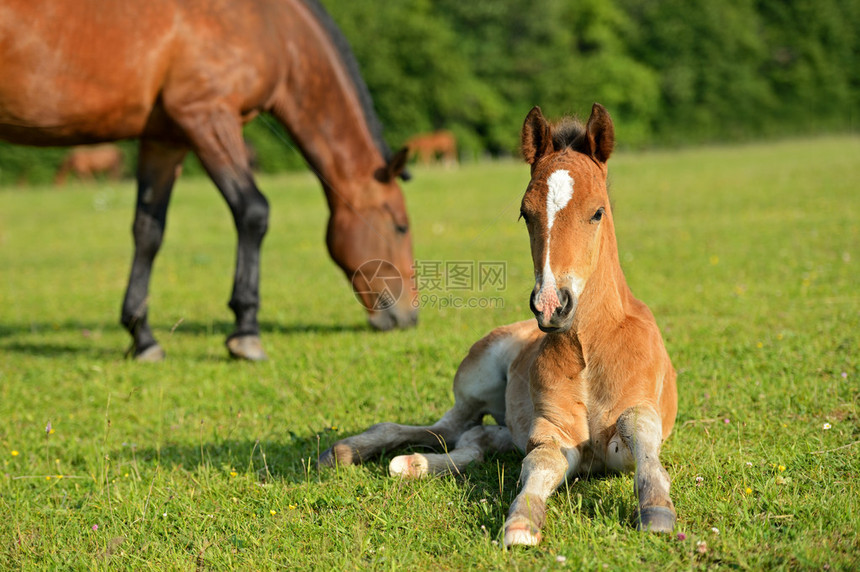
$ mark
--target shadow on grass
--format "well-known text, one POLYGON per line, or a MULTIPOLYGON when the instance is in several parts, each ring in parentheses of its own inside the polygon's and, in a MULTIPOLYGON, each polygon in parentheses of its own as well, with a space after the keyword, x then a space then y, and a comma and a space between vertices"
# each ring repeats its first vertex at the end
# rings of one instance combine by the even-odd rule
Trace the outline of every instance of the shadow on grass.
MULTIPOLYGON (((285 434, 284 440, 245 440, 227 439, 216 442, 204 442, 200 444, 167 443, 160 447, 141 448, 127 443, 108 454, 113 462, 120 465, 160 466, 162 470, 186 472, 196 478, 205 473, 211 476, 220 473, 226 479, 233 473, 253 476, 258 483, 302 484, 311 481, 315 483, 348 483, 341 478, 358 470, 375 480, 391 479, 387 468, 392 458, 408 449, 387 452, 368 460, 360 466, 317 468, 316 459, 328 446, 344 436, 327 429, 312 435, 285 434)), ((515 453, 489 454, 486 464, 474 464, 454 477, 462 487, 465 495, 476 502, 483 498, 492 499, 491 505, 505 507, 514 496, 522 457, 515 453), (494 478, 497 460, 508 468, 502 472, 504 484, 501 490, 494 478)))
MULTIPOLYGON (((313 435, 285 434, 283 440, 227 440, 197 444, 166 444, 159 448, 135 448, 127 446, 110 454, 116 463, 159 465, 165 470, 186 472, 198 477, 204 473, 211 478, 221 473, 226 480, 233 473, 253 476, 256 482, 292 485, 329 483, 351 489, 362 483, 348 477, 357 470, 372 480, 390 479, 387 468, 393 456, 414 450, 408 449, 388 452, 366 461, 361 468, 347 467, 317 469, 316 462, 317 456, 342 435, 327 430, 313 435)), ((515 451, 501 454, 488 454, 484 462, 471 464, 453 478, 462 491, 463 500, 474 514, 468 525, 477 534, 486 534, 495 539, 499 539, 507 512, 518 491, 520 470, 523 456, 515 451)), ((548 519, 557 519, 560 524, 575 515, 586 521, 587 526, 620 526, 635 529, 636 501, 632 487, 619 493, 616 486, 607 487, 606 481, 620 477, 613 475, 595 475, 563 485, 550 497, 548 519)))
MULTIPOLYGON (((198 473, 205 471, 209 473, 221 473, 227 477, 232 473, 253 474, 260 484, 275 481, 285 483, 298 483, 307 481, 308 471, 315 480, 317 476, 316 460, 324 439, 316 435, 304 436, 285 434, 284 440, 235 440, 227 439, 216 442, 205 442, 198 444, 184 444, 167 443, 160 447, 140 448, 126 443, 119 449, 111 452, 110 457, 119 463, 133 465, 138 463, 148 466, 158 465, 167 470, 176 470, 198 473)), ((324 476, 325 471, 319 473, 324 476)))
MULTIPOLYGON (((607 482, 620 477, 615 474, 596 474, 585 477, 575 478, 559 487, 548 499, 547 525, 552 525, 552 519, 559 525, 575 516, 582 518, 587 526, 593 526, 599 523, 611 526, 616 524, 629 529, 635 529, 637 514, 637 501, 632 487, 620 495, 606 495, 607 482)), ((516 451, 502 454, 489 454, 484 462, 470 465, 457 478, 463 482, 466 501, 478 507, 477 520, 473 523, 477 533, 486 534, 488 530, 491 537, 501 541, 503 525, 511 504, 519 491, 519 477, 524 456, 516 451)))
POLYGON ((0 343, 0 351, 39 357, 51 358, 66 357, 72 355, 100 360, 106 360, 122 357, 122 352, 104 348, 88 346, 83 342, 79 345, 47 342, 13 342, 0 343))
MULTIPOLYGON (((0 346, 4 351, 41 357, 57 357, 77 354, 98 359, 121 358, 129 346, 118 347, 114 349, 95 346, 93 336, 125 334, 125 329, 120 326, 102 322, 83 322, 75 320, 68 320, 60 323, 38 322, 11 324, 0 324, 0 346), (70 342, 69 335, 76 335, 80 343, 70 342), (39 335, 40 340, 17 340, 39 335), (59 340, 50 340, 55 335, 59 340)), ((336 335, 346 333, 373 332, 368 325, 360 323, 328 324, 298 323, 282 324, 270 321, 259 324, 264 345, 267 334, 291 335, 308 334, 336 335)), ((201 337, 219 335, 225 338, 233 331, 233 323, 225 321, 206 322, 182 321, 172 325, 154 325, 154 332, 163 345, 169 345, 168 339, 175 336, 201 337)), ((224 359, 229 359, 225 350, 224 359)), ((212 357, 200 356, 208 360, 212 357)))
MULTIPOLYGON (((28 323, 8 324, 0 324, 0 338, 34 334, 44 334, 53 332, 66 333, 106 332, 111 333, 126 330, 118 324, 107 322, 87 322, 70 319, 62 322, 33 321, 28 323)), ((375 331, 364 322, 349 322, 341 324, 326 324, 297 322, 284 324, 271 321, 260 321, 260 330, 262 334, 271 333, 291 334, 311 332, 316 333, 330 333, 375 331)), ((164 337, 172 335, 212 335, 221 334, 227 337, 233 330, 234 324, 225 320, 219 320, 207 322, 188 320, 182 320, 173 324, 151 324, 157 337, 164 337)))

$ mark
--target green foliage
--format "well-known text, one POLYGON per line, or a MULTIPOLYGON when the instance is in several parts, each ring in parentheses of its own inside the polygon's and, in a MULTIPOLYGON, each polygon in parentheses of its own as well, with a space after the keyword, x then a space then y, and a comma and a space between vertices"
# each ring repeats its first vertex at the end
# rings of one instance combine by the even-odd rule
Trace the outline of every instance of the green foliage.
MULTIPOLYGON (((620 141, 635 148, 719 141, 746 140, 807 133, 855 131, 860 110, 860 0, 660 0, 495 0, 491 2, 465 2, 461 0, 403 0, 385 3, 348 0, 322 0, 353 47, 391 147, 396 148, 412 135, 445 127, 456 134, 463 159, 517 154, 518 131, 529 108, 539 104, 548 115, 587 114, 593 101, 602 102, 614 116, 620 141)), ((16 149, 0 143, 0 185, 48 182, 62 158, 61 150, 16 149)), ((288 137, 281 126, 270 126, 257 119, 246 128, 246 136, 258 151, 260 169, 267 173, 298 169, 304 164, 296 150, 283 144, 288 137)), ((203 171, 192 158, 184 171, 196 175, 203 171)))
POLYGON ((683 538, 639 534, 632 528, 635 500, 631 476, 587 479, 566 485, 550 498, 544 544, 532 549, 504 550, 495 543, 518 482, 520 455, 491 455, 456 478, 399 481, 386 475, 391 453, 356 468, 318 472, 313 464, 321 449, 380 420, 422 424, 436 420, 452 404, 451 383, 457 365, 473 342, 496 325, 530 317, 527 302, 533 277, 526 230, 516 219, 529 168, 520 162, 470 164, 451 171, 420 169, 406 189, 418 261, 505 261, 506 286, 498 291, 424 290, 418 329, 382 334, 370 331, 344 277, 325 253, 324 230, 328 213, 316 180, 308 173, 258 177, 272 204, 271 228, 264 244, 261 324, 269 362, 253 364, 230 361, 222 344, 232 325, 227 307, 236 240, 229 214, 207 180, 180 180, 152 280, 150 320, 169 357, 162 364, 138 364, 121 358, 130 338, 117 323, 130 257, 133 192, 128 183, 0 190, 0 566, 4 569, 577 570, 858 569, 860 550, 860 272, 858 137, 834 137, 765 144, 619 154, 609 162, 621 262, 631 288, 654 311, 679 376, 679 415, 663 453, 683 538), (444 307, 443 300, 501 298, 492 310, 444 307))

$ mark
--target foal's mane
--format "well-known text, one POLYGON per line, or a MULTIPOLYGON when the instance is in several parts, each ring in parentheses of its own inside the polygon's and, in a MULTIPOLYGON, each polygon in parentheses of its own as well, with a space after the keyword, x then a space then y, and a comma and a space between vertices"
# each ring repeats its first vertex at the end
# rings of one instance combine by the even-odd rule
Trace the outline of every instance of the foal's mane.
MULTIPOLYGON (((578 118, 570 116, 566 116, 551 125, 551 129, 554 151, 562 151, 566 149, 587 153, 586 132, 586 128, 578 118)), ((611 197, 609 180, 606 184, 607 193, 611 197)))
POLYGON ((575 117, 567 116, 552 124, 551 129, 553 142, 553 146, 556 151, 561 151, 565 149, 581 150, 583 147, 585 132, 585 126, 575 117))
POLYGON ((375 111, 369 90, 360 72, 359 66, 347 39, 323 6, 318 0, 302 0, 323 28, 334 45, 349 76, 355 87, 367 125, 376 145, 386 162, 391 159, 392 152, 382 136, 383 127, 375 111))

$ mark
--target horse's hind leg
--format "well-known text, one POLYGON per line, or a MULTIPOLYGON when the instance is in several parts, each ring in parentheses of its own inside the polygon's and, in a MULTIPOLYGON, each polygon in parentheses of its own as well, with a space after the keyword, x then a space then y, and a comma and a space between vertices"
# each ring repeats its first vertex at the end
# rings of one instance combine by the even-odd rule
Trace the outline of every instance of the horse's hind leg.
POLYGON ((153 262, 161 245, 165 228, 167 211, 177 169, 187 152, 185 147, 168 146, 141 138, 139 149, 139 159, 137 173, 138 191, 135 217, 133 225, 134 252, 128 285, 122 308, 121 321, 133 338, 131 351, 136 359, 143 361, 158 361, 164 357, 164 352, 155 339, 148 323, 148 290, 153 262))
POLYGON ((188 109, 173 111, 172 117, 182 126, 202 164, 229 206, 237 230, 238 240, 234 283, 229 305, 236 317, 235 331, 227 338, 227 349, 233 357, 254 360, 267 359, 260 340, 257 314, 259 306, 260 248, 268 227, 269 208, 268 201, 257 188, 248 165, 248 158, 242 135, 239 114, 225 105, 215 102, 205 105, 195 105, 188 109))
MULTIPOLYGON (((670 484, 669 476, 659 459, 660 446, 662 441, 662 424, 659 416, 651 407, 632 407, 625 410, 617 419, 617 432, 623 442, 632 454, 635 465, 635 488, 638 496, 639 506, 637 528, 657 532, 672 532, 676 518, 676 513, 669 494, 670 484)), ((613 452, 610 448, 609 458, 611 461, 613 452)))

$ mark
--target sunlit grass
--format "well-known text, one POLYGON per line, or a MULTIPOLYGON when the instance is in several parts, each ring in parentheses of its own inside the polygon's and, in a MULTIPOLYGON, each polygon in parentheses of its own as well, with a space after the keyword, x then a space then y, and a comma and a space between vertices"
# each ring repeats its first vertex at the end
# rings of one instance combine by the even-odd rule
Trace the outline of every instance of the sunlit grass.
POLYGON ((830 138, 758 145, 618 155, 609 162, 621 260, 632 288, 654 311, 679 374, 680 409, 675 431, 664 447, 682 538, 641 535, 631 528, 635 503, 630 476, 575 482, 552 497, 542 547, 508 552, 498 546, 501 523, 518 484, 519 456, 493 456, 461 477, 404 483, 386 476, 387 461, 318 474, 314 458, 336 439, 383 420, 425 424, 438 418, 451 404, 450 378, 471 343, 495 325, 529 317, 527 298, 532 283, 525 228, 516 220, 529 169, 518 163, 467 165, 453 171, 417 169, 415 180, 405 185, 418 261, 506 263, 503 289, 425 292, 452 299, 501 298, 502 305, 491 310, 441 308, 426 304, 417 330, 384 334, 370 332, 344 278, 324 252, 326 208, 316 180, 305 174, 261 178, 272 205, 272 220, 264 248, 261 322, 269 361, 258 365, 229 361, 223 343, 233 320, 227 307, 236 239, 227 209, 208 180, 181 181, 175 193, 164 247, 155 266, 149 314, 169 360, 146 366, 122 359, 130 340, 117 321, 131 254, 132 183, 0 190, 0 566, 7 568, 150 568, 331 569, 644 568, 856 568, 860 545, 858 381, 860 346, 860 198, 860 139, 830 138))

